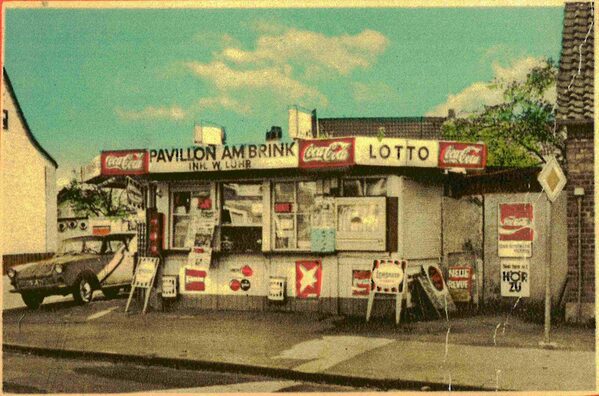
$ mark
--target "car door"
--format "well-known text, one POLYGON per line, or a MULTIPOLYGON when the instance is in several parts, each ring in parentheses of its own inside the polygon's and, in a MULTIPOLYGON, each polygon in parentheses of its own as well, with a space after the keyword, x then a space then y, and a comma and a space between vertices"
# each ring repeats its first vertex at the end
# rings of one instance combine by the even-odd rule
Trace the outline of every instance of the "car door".
POLYGON ((98 279, 103 287, 130 284, 132 279, 134 263, 134 251, 132 251, 132 245, 130 240, 128 244, 123 244, 117 249, 109 263, 98 273, 98 279))

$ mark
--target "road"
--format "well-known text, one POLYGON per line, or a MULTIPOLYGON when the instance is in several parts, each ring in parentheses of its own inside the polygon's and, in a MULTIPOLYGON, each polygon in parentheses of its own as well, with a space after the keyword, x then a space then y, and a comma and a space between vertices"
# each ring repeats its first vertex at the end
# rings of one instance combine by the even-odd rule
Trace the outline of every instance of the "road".
POLYGON ((53 358, 9 352, 4 352, 3 357, 3 391, 13 393, 95 393, 140 392, 214 393, 253 392, 345 392, 368 391, 368 389, 359 389, 348 387, 269 378, 270 377, 238 374, 141 366, 123 363, 115 363, 74 359, 53 358))

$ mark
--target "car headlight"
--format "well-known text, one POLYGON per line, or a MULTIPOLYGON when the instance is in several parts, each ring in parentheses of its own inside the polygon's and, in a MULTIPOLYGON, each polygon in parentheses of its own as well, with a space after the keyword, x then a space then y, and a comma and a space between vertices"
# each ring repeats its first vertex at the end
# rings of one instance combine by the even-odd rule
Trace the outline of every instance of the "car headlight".
POLYGON ((59 274, 63 272, 63 268, 61 264, 56 264, 54 267, 55 272, 59 274))
POLYGON ((14 269, 10 268, 7 272, 8 277, 12 279, 16 276, 16 271, 14 269))

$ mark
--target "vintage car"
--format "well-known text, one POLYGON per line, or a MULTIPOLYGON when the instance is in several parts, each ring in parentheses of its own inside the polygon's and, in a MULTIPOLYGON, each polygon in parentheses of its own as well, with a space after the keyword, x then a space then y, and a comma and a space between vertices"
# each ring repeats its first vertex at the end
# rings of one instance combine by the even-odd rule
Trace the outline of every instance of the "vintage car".
POLYGON ((75 301, 80 304, 85 304, 91 302, 94 290, 101 290, 106 297, 113 298, 117 296, 121 288, 129 286, 133 277, 135 256, 137 249, 137 238, 135 233, 113 233, 106 235, 89 235, 70 238, 63 240, 56 254, 50 259, 25 265, 16 270, 12 268, 7 272, 13 287, 12 293, 20 293, 25 304, 32 309, 37 309, 47 295, 67 295, 72 293, 75 301))

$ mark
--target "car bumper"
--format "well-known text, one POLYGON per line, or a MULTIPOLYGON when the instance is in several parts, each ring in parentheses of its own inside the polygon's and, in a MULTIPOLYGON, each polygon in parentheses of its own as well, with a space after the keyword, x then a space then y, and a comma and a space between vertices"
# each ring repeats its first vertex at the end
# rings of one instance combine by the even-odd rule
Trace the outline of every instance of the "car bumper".
POLYGON ((61 292, 68 290, 68 287, 62 278, 50 277, 45 278, 17 279, 15 283, 13 283, 14 290, 10 291, 14 293, 30 292, 40 292, 44 294, 64 294, 61 292))

